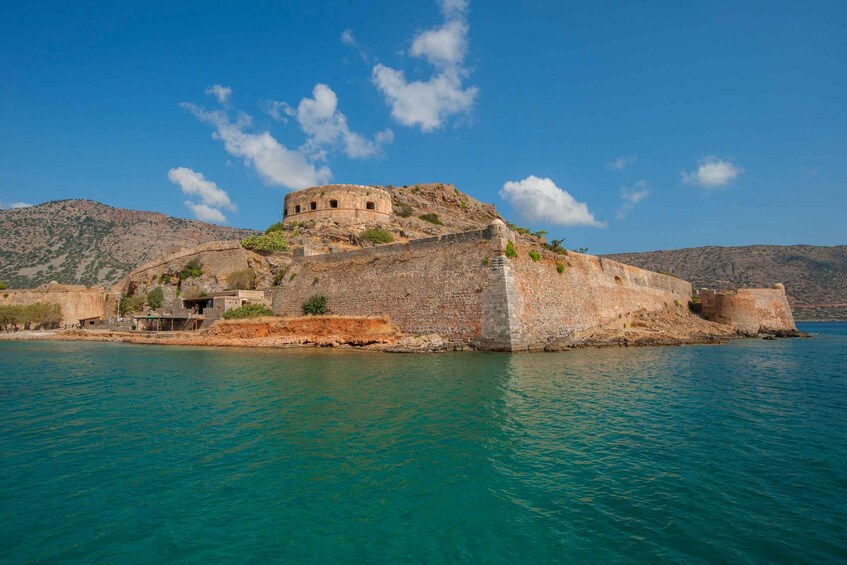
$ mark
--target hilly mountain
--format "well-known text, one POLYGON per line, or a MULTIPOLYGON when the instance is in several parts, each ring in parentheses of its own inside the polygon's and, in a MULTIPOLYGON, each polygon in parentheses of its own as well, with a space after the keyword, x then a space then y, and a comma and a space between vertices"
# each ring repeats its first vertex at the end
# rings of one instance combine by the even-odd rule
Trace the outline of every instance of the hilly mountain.
POLYGON ((741 247, 702 247, 672 250, 606 255, 612 259, 639 267, 675 275, 691 282, 697 287, 720 289, 744 287, 767 287, 778 282, 784 283, 796 320, 827 319, 847 319, 847 246, 833 246, 829 247, 804 245, 782 246, 757 245, 741 247))
POLYGON ((0 280, 11 288, 34 287, 54 280, 60 283, 111 286, 138 264, 177 250, 210 241, 241 238, 256 232, 171 217, 158 213, 115 208, 89 200, 60 200, 21 209, 0 210, 0 280))

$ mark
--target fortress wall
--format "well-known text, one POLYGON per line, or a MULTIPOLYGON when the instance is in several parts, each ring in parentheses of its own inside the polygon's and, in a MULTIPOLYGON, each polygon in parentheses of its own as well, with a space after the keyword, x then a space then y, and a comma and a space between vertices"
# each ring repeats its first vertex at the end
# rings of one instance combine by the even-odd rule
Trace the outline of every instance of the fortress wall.
POLYGON ((703 315, 706 319, 735 327, 739 332, 744 334, 771 333, 796 330, 793 318, 783 285, 779 284, 769 289, 740 289, 736 291, 717 291, 703 288, 700 292, 703 315))
POLYGON ((493 258, 492 242, 486 238, 486 230, 415 240, 409 243, 387 245, 341 253, 295 257, 281 286, 274 289, 273 308, 275 313, 282 316, 302 316, 302 304, 315 294, 327 295, 329 313, 344 316, 388 316, 403 333, 414 334, 437 333, 447 339, 466 343, 478 340, 481 336, 485 290, 489 283, 491 269, 482 262, 484 258, 493 258))
POLYGON ((167 270, 178 271, 189 261, 197 257, 204 264, 209 264, 214 267, 226 268, 235 265, 231 270, 236 270, 240 268, 247 268, 246 259, 248 252, 241 245, 240 240, 230 240, 228 241, 217 241, 201 244, 192 248, 184 249, 168 255, 142 264, 129 273, 123 282, 133 279, 141 279, 159 275, 167 270))
POLYGON ((522 298, 521 311, 526 348, 535 349, 570 342, 573 334, 642 309, 649 311, 671 310, 687 316, 692 284, 677 278, 641 269, 599 257, 570 252, 566 256, 545 252, 537 263, 528 256, 529 248, 517 245, 518 257, 511 260, 519 292, 522 298), (556 263, 565 264, 564 273, 557 273, 556 263))
POLYGON ((114 315, 114 300, 109 300, 111 308, 107 309, 108 294, 102 289, 96 288, 87 288, 83 286, 59 285, 47 285, 34 289, 9 289, 0 291, 0 305, 29 305, 37 303, 58 304, 62 310, 62 324, 76 324, 81 318, 104 317, 114 315))

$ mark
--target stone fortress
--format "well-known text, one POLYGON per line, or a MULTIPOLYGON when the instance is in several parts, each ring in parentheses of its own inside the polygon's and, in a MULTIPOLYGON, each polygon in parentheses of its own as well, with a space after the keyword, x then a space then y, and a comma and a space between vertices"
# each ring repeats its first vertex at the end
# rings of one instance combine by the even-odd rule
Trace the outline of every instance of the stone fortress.
POLYGON ((326 296, 329 315, 341 317, 385 317, 405 336, 437 336, 450 347, 505 351, 554 350, 583 345, 627 342, 619 337, 636 328, 656 329, 654 343, 697 342, 696 336, 719 333, 792 335, 796 330, 783 286, 727 292, 702 291, 702 317, 690 313, 689 302, 696 294, 690 283, 670 275, 644 270, 604 258, 565 250, 546 243, 542 236, 507 226, 492 206, 478 202, 449 185, 436 184, 397 188, 340 184, 308 188, 285 195, 282 224, 291 249, 280 254, 246 250, 237 242, 218 242, 183 251, 140 266, 112 289, 112 306, 121 294, 144 293, 160 285, 164 290, 166 309, 172 313, 199 304, 198 297, 218 297, 229 289, 228 273, 249 270, 257 276, 249 300, 270 305, 275 315, 287 318, 303 316, 303 304, 316 294, 326 296), (195 258, 204 265, 204 275, 181 290, 166 281, 188 260, 195 258), (360 237, 366 229, 380 228, 392 234, 394 243, 369 244, 360 237), (686 338, 672 338, 677 327, 686 326, 686 338))
POLYGON ((390 194, 382 188, 345 184, 338 184, 309 188, 287 194, 284 199, 283 223, 302 222, 313 220, 358 221, 379 224, 388 223, 392 215, 393 207, 390 194))

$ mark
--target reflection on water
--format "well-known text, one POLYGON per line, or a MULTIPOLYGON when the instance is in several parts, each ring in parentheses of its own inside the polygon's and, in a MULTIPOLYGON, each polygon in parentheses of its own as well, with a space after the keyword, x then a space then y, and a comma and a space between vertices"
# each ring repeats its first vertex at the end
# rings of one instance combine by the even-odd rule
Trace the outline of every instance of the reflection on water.
POLYGON ((318 350, 293 351, 142 347, 114 344, 0 343, 0 560, 169 561, 519 561, 793 560, 834 561, 847 559, 847 346, 847 325, 826 325, 815 340, 742 341, 719 347, 613 349, 518 355, 492 354, 396 355, 318 350))

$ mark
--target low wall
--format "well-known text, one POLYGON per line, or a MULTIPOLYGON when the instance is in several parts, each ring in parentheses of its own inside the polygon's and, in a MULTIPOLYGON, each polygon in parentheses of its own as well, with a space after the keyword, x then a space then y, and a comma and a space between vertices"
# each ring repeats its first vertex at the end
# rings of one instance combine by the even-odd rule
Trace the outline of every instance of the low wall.
POLYGON ((72 285, 53 285, 49 284, 33 289, 9 289, 0 291, 0 305, 29 305, 37 303, 58 304, 62 310, 62 324, 77 324, 81 318, 106 317, 115 315, 115 301, 104 289, 96 287, 92 288, 72 285))
POLYGON ((446 339, 468 343, 479 339, 482 331, 484 292, 489 282, 489 270, 482 259, 495 255, 486 230, 416 240, 402 244, 394 244, 346 252, 296 257, 280 286, 273 290, 273 310, 278 315, 291 317, 302 315, 302 305, 314 294, 327 295, 329 314, 345 316, 387 316, 403 333, 419 335, 437 333, 446 339))
POLYGON ((216 272, 225 273, 247 268, 250 252, 241 246, 240 240, 210 242, 176 252, 158 259, 146 262, 134 269, 121 281, 112 288, 122 292, 130 280, 136 281, 157 278, 164 272, 169 271, 177 272, 183 268, 186 263, 193 259, 198 259, 203 263, 204 269, 216 272))
POLYGON ((769 289, 740 289, 736 291, 717 291, 709 289, 701 289, 700 294, 703 316, 709 320, 733 326, 741 333, 750 335, 760 333, 775 333, 797 331, 783 284, 778 284, 769 289))
POLYGON ((573 334, 602 324, 640 310, 653 311, 672 311, 688 316, 688 302, 692 293, 692 286, 687 281, 602 258, 573 252, 563 255, 545 251, 536 262, 529 255, 530 249, 519 244, 515 247, 518 255, 512 262, 516 283, 523 302, 519 307, 524 330, 524 346, 532 350, 571 343, 573 334))

